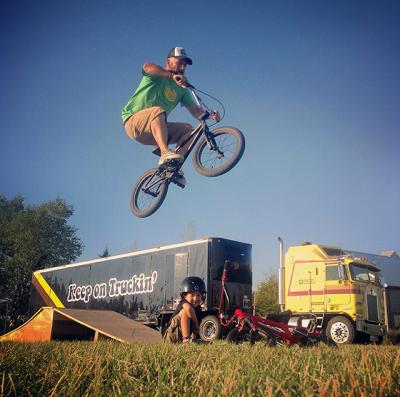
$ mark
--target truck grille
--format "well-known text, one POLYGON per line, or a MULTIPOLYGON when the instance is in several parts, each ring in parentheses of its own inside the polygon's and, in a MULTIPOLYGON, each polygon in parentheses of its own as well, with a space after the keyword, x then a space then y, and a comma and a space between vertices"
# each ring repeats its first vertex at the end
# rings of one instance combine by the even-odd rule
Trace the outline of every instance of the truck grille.
POLYGON ((368 294, 367 297, 368 321, 378 322, 379 321, 378 316, 377 297, 377 296, 372 295, 368 294))

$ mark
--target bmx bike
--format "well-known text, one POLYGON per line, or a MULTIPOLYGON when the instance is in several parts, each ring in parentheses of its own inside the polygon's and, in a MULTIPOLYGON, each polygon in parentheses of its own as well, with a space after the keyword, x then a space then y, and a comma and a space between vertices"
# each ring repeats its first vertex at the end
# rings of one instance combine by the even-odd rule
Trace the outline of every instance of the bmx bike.
MULTIPOLYGON (((225 126, 210 130, 206 121, 212 112, 198 95, 196 91, 202 92, 191 85, 187 85, 196 103, 205 112, 198 118, 199 123, 190 134, 176 149, 177 151, 189 144, 183 155, 183 162, 173 161, 161 166, 147 170, 139 179, 132 190, 130 204, 132 212, 135 216, 143 218, 151 215, 160 208, 166 196, 171 182, 183 187, 179 183, 180 169, 193 150, 193 162, 195 170, 203 176, 212 177, 220 176, 233 168, 240 160, 245 149, 245 140, 241 131, 234 127, 225 126)), ((157 154, 157 150, 153 152, 157 154)))
POLYGON ((229 330, 225 339, 231 343, 236 343, 249 342, 253 344, 258 341, 263 343, 267 346, 286 345, 292 345, 297 344, 303 346, 311 346, 321 342, 330 345, 335 345, 332 341, 327 338, 325 334, 316 328, 316 320, 311 316, 292 316, 290 312, 286 312, 269 314, 265 317, 250 314, 239 309, 234 309, 230 308, 230 301, 226 286, 228 279, 228 272, 235 268, 235 264, 229 261, 225 261, 223 273, 221 279, 221 290, 219 306, 219 318, 221 325, 229 330))

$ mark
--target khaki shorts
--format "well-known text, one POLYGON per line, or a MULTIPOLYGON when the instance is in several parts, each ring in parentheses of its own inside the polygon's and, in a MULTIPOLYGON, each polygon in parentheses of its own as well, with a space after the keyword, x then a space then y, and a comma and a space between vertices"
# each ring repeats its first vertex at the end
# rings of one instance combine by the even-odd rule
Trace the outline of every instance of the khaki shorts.
MULTIPOLYGON (((157 106, 144 109, 134 114, 125 122, 124 127, 127 134, 130 138, 146 145, 157 145, 154 139, 151 129, 151 122, 163 112, 166 118, 164 110, 160 107, 157 106)), ((167 122, 167 126, 169 138, 168 143, 176 143, 185 135, 191 132, 193 129, 192 125, 185 123, 175 123, 167 122)))

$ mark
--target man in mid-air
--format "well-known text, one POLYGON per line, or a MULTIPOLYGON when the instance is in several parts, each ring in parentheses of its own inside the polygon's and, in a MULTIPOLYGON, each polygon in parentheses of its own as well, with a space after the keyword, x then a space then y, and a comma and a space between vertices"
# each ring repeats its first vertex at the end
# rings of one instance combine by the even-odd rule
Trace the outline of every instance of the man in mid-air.
MULTIPOLYGON (((125 130, 129 137, 145 145, 157 145, 161 153, 158 166, 162 166, 171 161, 183 161, 182 154, 169 149, 168 144, 181 144, 194 128, 188 123, 167 122, 168 116, 178 103, 186 107, 195 118, 199 118, 204 112, 195 102, 188 88, 188 81, 184 73, 187 65, 192 65, 192 60, 188 57, 184 47, 173 47, 168 54, 165 67, 152 63, 144 63, 142 71, 143 77, 138 87, 121 112, 125 130)), ((214 109, 209 117, 214 120, 219 121, 220 113, 214 109)))

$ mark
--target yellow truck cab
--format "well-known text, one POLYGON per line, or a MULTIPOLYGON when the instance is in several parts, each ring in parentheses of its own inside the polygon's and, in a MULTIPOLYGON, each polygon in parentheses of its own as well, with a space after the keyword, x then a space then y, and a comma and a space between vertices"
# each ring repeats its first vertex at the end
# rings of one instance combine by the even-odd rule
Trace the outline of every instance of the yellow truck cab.
POLYGON ((382 341, 384 332, 384 287, 381 282, 380 269, 375 265, 364 258, 349 256, 339 247, 308 243, 297 246, 293 246, 288 249, 280 268, 281 308, 292 311, 293 315, 311 315, 316 317, 318 327, 324 331, 326 335, 338 344, 348 344, 356 341, 374 341, 378 343, 382 341))

